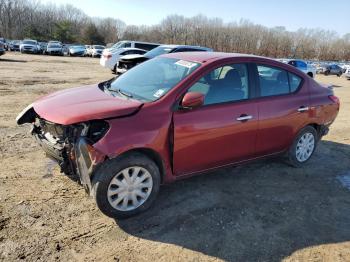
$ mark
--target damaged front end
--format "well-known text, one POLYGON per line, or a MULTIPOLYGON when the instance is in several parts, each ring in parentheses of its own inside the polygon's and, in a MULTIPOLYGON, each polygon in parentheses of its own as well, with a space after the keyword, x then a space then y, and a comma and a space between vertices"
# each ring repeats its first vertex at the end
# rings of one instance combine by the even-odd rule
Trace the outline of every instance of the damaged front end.
POLYGON ((32 106, 29 106, 20 113, 16 119, 18 125, 29 123, 32 125, 31 133, 35 138, 48 157, 56 161, 60 167, 62 173, 79 177, 81 183, 88 192, 91 192, 91 176, 96 167, 105 160, 106 156, 94 148, 93 145, 105 135, 109 129, 109 125, 107 121, 101 120, 92 120, 81 123, 66 125, 57 124, 46 120, 42 118, 37 114, 32 106))

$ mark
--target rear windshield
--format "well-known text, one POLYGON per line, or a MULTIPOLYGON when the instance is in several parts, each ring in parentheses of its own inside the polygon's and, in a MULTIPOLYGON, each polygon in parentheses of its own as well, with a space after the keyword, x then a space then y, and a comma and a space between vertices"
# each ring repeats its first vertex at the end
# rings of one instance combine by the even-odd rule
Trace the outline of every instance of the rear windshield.
POLYGON ((148 51, 145 55, 145 57, 149 58, 153 58, 160 55, 169 53, 174 49, 170 47, 168 47, 160 46, 155 48, 150 51, 148 51))

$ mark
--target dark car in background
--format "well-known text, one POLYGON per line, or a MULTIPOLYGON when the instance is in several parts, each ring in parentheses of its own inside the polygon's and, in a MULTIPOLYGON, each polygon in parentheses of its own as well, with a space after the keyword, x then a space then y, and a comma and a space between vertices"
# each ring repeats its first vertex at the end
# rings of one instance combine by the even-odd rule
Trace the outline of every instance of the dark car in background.
POLYGON ((40 49, 39 53, 44 54, 46 51, 48 44, 47 42, 39 42, 40 49))
POLYGON ((0 38, 0 42, 4 43, 3 44, 3 48, 6 52, 7 51, 9 46, 7 45, 9 44, 5 38, 1 37, 0 38))
POLYGON ((0 39, 0 56, 6 53, 5 52, 6 50, 5 49, 5 45, 0 39))
POLYGON ((20 45, 21 41, 19 40, 12 40, 11 42, 10 40, 9 46, 9 50, 12 51, 20 51, 20 45))
POLYGON ((323 74, 327 76, 328 75, 337 75, 339 77, 343 74, 343 70, 339 65, 335 64, 330 64, 332 65, 323 65, 317 68, 317 72, 323 74))
POLYGON ((128 55, 124 56, 119 60, 116 72, 117 74, 121 74, 126 72, 126 71, 139 64, 143 62, 163 54, 171 53, 184 52, 190 52, 199 51, 206 52, 213 51, 212 49, 205 47, 185 45, 161 45, 149 51, 143 55, 134 54, 132 55, 128 55))

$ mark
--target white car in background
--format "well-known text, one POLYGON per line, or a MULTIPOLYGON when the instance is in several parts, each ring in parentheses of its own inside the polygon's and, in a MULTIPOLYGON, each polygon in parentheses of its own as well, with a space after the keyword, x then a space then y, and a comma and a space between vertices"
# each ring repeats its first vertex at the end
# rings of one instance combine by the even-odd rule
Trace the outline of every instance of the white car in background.
POLYGON ((350 67, 348 67, 345 72, 344 75, 344 77, 348 79, 349 81, 350 79, 350 67))
POLYGON ((91 49, 89 50, 88 55, 92 57, 101 57, 102 54, 104 49, 105 49, 105 46, 101 45, 92 45, 91 49))
POLYGON ((121 48, 110 51, 104 51, 100 59, 100 65, 111 70, 115 73, 117 68, 118 62, 122 56, 134 54, 137 54, 142 55, 146 53, 146 51, 142 49, 136 48, 121 48))

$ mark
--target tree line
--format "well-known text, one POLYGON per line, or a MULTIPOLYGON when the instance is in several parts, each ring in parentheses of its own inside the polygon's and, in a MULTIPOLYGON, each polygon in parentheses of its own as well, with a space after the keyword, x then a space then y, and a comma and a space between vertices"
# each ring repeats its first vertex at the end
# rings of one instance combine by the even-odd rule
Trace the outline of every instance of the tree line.
POLYGON ((209 18, 203 15, 199 15, 192 17, 186 17, 179 15, 170 15, 163 19, 159 24, 146 26, 127 25, 119 19, 113 18, 102 18, 90 17, 81 10, 71 5, 65 5, 43 4, 39 1, 33 0, 0 0, 0 36, 10 39, 17 39, 32 38, 40 41, 57 40, 68 43, 101 44, 114 43, 123 39, 145 41, 170 44, 186 44, 210 47, 217 51, 245 53, 278 58, 298 58, 340 61, 345 60, 350 61, 350 33, 340 37, 336 32, 319 29, 310 29, 302 28, 294 32, 288 31, 284 26, 270 28, 244 20, 225 24, 221 18, 209 18))

